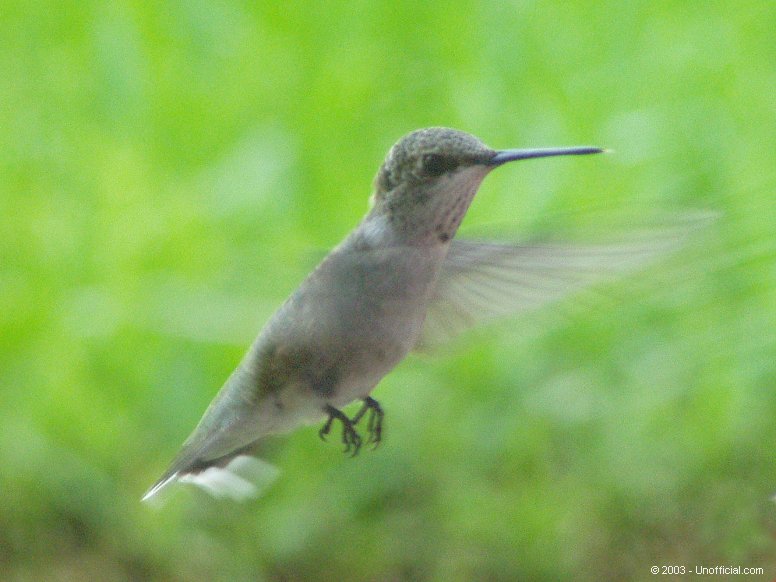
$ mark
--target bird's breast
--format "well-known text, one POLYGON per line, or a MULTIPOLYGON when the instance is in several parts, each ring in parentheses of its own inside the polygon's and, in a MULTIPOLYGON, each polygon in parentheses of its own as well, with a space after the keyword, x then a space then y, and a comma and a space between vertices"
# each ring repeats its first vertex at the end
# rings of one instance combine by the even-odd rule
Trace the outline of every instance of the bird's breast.
POLYGON ((338 248, 317 268, 273 317, 259 342, 266 346, 277 346, 281 374, 273 373, 269 377, 278 386, 287 384, 290 375, 322 394, 333 395, 339 391, 354 392, 369 390, 413 348, 420 334, 425 316, 427 302, 443 256, 443 249, 403 247, 383 249, 356 250, 338 248))

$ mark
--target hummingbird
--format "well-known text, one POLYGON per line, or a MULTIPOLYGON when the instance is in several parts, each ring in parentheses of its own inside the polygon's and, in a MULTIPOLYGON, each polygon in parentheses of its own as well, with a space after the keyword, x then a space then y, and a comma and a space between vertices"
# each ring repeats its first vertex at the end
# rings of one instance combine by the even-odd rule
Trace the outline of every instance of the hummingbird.
POLYGON ((639 254, 654 254, 657 245, 581 246, 549 244, 522 244, 458 240, 455 235, 483 179, 493 170, 514 161, 555 156, 599 154, 605 150, 597 147, 574 147, 494 150, 469 133, 435 126, 410 132, 391 147, 375 178, 369 211, 355 229, 323 259, 268 321, 235 370, 226 381, 166 471, 142 498, 148 500, 175 481, 195 483, 215 496, 242 499, 256 495, 256 474, 271 475, 275 469, 250 455, 262 438, 286 432, 309 422, 324 422, 318 434, 324 441, 338 422, 344 449, 354 455, 366 442, 377 446, 382 440, 385 411, 371 395, 378 382, 412 351, 454 335, 482 321, 537 306, 590 283, 590 275, 630 265, 639 254), (351 418, 341 409, 354 401, 361 401, 361 408, 351 418), (364 430, 358 426, 366 415, 364 430))

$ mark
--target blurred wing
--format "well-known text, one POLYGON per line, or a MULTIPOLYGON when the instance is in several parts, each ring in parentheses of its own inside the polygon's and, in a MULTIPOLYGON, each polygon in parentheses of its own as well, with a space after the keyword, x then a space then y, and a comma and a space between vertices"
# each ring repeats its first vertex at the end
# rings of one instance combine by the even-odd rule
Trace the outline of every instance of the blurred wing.
POLYGON ((440 272, 436 288, 430 302, 422 335, 416 350, 433 347, 480 323, 537 308, 592 285, 636 269, 681 246, 690 231, 686 226, 682 228, 655 230, 630 237, 617 243, 582 245, 548 243, 544 244, 518 244, 454 240, 440 272))

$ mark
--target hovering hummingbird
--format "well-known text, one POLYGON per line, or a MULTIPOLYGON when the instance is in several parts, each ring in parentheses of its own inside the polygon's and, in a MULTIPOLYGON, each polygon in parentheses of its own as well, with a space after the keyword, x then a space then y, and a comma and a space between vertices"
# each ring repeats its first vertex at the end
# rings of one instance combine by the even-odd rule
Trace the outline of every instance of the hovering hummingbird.
POLYGON ((247 474, 261 472, 263 465, 249 454, 263 436, 286 432, 308 421, 326 420, 318 434, 325 439, 335 422, 341 424, 344 449, 355 455, 363 442, 380 443, 385 412, 371 394, 377 383, 413 350, 446 335, 452 335, 488 318, 498 317, 555 299, 594 280, 593 275, 627 267, 641 254, 654 254, 661 245, 619 246, 528 245, 453 240, 482 180, 494 169, 512 161, 543 157, 602 153, 598 147, 493 150, 472 135, 449 128, 426 128, 407 134, 392 147, 376 176, 370 209, 362 221, 315 269, 273 315, 222 388, 167 470, 142 498, 146 501, 174 481, 193 482, 218 497, 245 498, 258 492, 247 474), (341 408, 359 399, 363 406, 351 418, 341 408), (357 427, 366 415, 365 438, 357 427))

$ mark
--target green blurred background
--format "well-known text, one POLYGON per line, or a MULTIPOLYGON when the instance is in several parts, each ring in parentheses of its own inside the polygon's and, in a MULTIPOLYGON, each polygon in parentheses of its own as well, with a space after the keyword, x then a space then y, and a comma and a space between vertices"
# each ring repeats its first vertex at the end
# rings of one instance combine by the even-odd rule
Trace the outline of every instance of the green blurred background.
POLYGON ((0 574, 3 580, 596 580, 649 579, 652 565, 763 567, 767 579, 776 576, 776 389, 776 5, 769 2, 482 2, 218 3, 195 2, 4 2, 0 27, 0 574), (140 504, 139 497, 164 468, 263 323, 326 249, 336 244, 365 212, 372 178, 388 147, 405 132, 428 125, 446 125, 472 132, 494 147, 594 144, 615 149, 613 156, 525 162, 489 176, 464 225, 508 224, 516 234, 595 224, 596 212, 649 218, 699 208, 719 211, 722 217, 683 252, 596 295, 472 334, 436 358, 409 358, 374 393, 387 411, 385 445, 351 460, 336 443, 321 443, 313 425, 272 442, 266 457, 284 471, 276 486, 258 501, 236 506, 181 487, 160 510, 140 504))

